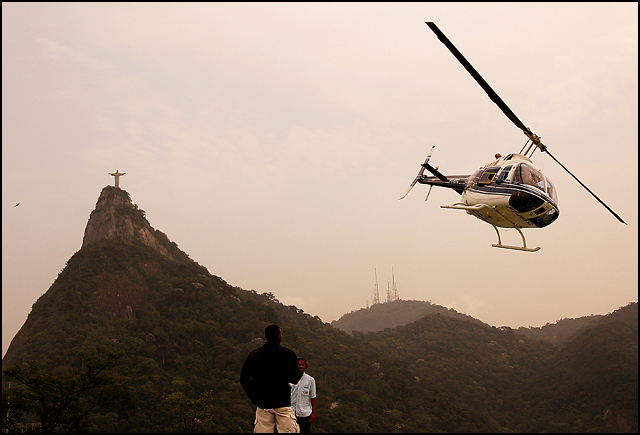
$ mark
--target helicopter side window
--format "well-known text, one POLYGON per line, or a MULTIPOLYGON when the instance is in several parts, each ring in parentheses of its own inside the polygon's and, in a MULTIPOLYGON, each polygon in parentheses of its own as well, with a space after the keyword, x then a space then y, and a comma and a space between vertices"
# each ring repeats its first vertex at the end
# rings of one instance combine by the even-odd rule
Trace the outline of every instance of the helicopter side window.
POLYGON ((544 192, 545 190, 545 178, 540 172, 529 166, 525 164, 520 164, 516 169, 516 173, 514 177, 514 182, 520 184, 525 184, 530 185, 536 187, 544 192))
POLYGON ((478 182, 479 185, 484 185, 489 184, 494 181, 495 177, 501 167, 491 167, 484 170, 484 171, 480 176, 478 182))
POLYGON ((511 165, 507 166, 499 173, 499 174, 496 179, 496 183, 500 183, 504 182, 507 178, 512 167, 511 165))

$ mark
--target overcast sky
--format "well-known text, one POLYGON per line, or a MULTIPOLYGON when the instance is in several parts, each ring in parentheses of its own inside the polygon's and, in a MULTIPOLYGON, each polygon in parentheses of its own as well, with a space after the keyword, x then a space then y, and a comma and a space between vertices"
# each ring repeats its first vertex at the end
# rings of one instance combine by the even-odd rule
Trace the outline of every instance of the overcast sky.
MULTIPOLYGON (((365 306, 372 298, 376 272, 383 301, 393 270, 400 299, 429 301, 446 306, 495 326, 540 326, 562 319, 610 312, 638 298, 638 3, 2 3, 2 355, 39 297, 47 291, 69 259, 81 247, 85 226, 103 187, 115 183, 109 172, 125 172, 119 181, 150 222, 211 273, 242 289, 273 293, 277 299, 329 322, 365 306), (545 154, 535 153, 533 162, 557 185, 561 217, 548 228, 524 230, 528 246, 542 246, 536 254, 493 248, 495 229, 464 212, 439 208, 460 198, 453 190, 434 188, 425 204, 427 186, 417 185, 405 200, 398 201, 416 175, 431 146, 437 146, 430 162, 446 174, 469 174, 499 153, 519 152, 526 139, 488 97, 424 23, 433 20, 523 122, 539 135, 552 153, 629 224, 621 224, 545 154)), ((504 243, 520 243, 517 231, 503 233, 504 243)))

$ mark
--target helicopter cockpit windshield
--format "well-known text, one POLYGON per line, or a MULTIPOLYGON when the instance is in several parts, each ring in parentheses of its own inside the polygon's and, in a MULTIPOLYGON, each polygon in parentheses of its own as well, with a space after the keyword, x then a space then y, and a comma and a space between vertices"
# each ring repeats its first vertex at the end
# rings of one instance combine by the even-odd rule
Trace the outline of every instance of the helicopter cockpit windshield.
POLYGON ((556 191, 555 187, 547 177, 545 177, 548 197, 549 196, 554 202, 554 203, 558 204, 558 200, 556 191))
POLYGON ((527 184, 535 187, 546 193, 553 201, 557 203, 557 197, 556 190, 550 180, 543 175, 540 171, 533 167, 524 163, 520 163, 515 169, 515 173, 513 176, 513 183, 518 184, 527 184))

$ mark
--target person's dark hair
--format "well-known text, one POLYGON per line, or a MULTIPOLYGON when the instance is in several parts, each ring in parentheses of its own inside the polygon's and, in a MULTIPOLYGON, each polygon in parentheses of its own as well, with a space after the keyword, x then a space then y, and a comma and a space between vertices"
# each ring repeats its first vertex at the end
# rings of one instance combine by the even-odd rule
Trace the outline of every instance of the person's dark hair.
POLYGON ((277 343, 279 339, 278 335, 278 331, 280 331, 280 327, 275 324, 274 324, 267 326, 265 329, 265 337, 268 343, 277 343))

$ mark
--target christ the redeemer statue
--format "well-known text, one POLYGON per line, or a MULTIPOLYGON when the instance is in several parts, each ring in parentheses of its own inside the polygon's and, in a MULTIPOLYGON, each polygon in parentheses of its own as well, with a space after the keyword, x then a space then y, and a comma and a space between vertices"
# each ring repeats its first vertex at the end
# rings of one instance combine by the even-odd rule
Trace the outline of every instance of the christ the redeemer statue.
POLYGON ((125 175, 125 173, 119 173, 117 169, 115 173, 110 173, 108 174, 115 177, 115 187, 118 188, 119 188, 119 177, 123 175, 125 175))

